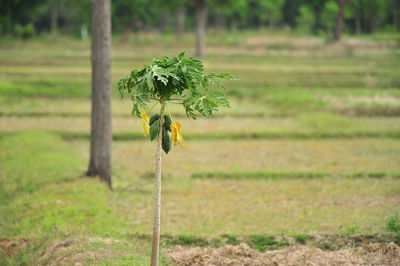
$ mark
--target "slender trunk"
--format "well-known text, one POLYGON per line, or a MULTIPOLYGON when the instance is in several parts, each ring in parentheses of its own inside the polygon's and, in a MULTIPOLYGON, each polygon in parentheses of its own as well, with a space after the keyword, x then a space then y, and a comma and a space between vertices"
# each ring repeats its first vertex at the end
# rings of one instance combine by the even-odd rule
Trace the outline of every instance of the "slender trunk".
POLYGON ((237 31, 238 26, 238 22, 236 18, 233 18, 231 24, 231 31, 232 33, 236 33, 237 31))
POLYGON ((91 1, 92 7, 92 22, 91 20, 92 50, 91 58, 92 66, 92 103, 91 126, 90 161, 87 175, 92 176, 99 176, 101 180, 106 182, 111 190, 111 144, 112 140, 111 121, 111 63, 110 59, 111 33, 110 6, 110 0, 98 0, 91 1))
POLYGON ((264 25, 264 21, 261 19, 259 19, 258 24, 259 30, 261 30, 262 29, 264 25))
POLYGON ((269 24, 270 28, 274 28, 275 24, 274 22, 274 18, 272 14, 269 19, 269 24))
POLYGON ((58 9, 57 0, 51 0, 50 6, 51 20, 51 34, 55 35, 57 32, 58 13, 58 9))
POLYGON ((170 21, 171 13, 169 11, 163 10, 159 15, 160 18, 158 28, 159 28, 161 33, 165 33, 170 21))
POLYGON ((185 11, 183 1, 182 1, 177 11, 177 26, 176 31, 177 39, 182 39, 183 34, 184 30, 184 29, 185 11))
POLYGON ((359 35, 361 32, 361 19, 360 0, 357 0, 355 15, 355 30, 357 35, 359 35))
POLYGON ((82 25, 81 28, 81 37, 83 41, 87 41, 88 39, 88 30, 86 25, 82 25))
POLYGON ((12 0, 6 1, 7 4, 5 6, 5 15, 6 13, 4 20, 6 24, 5 23, 6 28, 5 26, 6 33, 12 33, 13 27, 13 9, 12 0))
POLYGON ((220 13, 222 14, 217 14, 215 17, 215 22, 216 30, 219 32, 224 33, 226 29, 226 22, 224 14, 220 13))
POLYGON ((127 25, 129 26, 126 26, 124 33, 121 39, 121 44, 126 44, 129 39, 129 38, 131 35, 132 30, 131 25, 127 25))
POLYGON ((160 231, 160 227, 161 205, 161 175, 162 141, 162 135, 164 123, 164 109, 165 107, 163 102, 162 104, 160 117, 159 124, 159 129, 157 145, 156 164, 156 177, 155 190, 154 213, 153 236, 152 243, 151 266, 159 266, 159 253, 160 231))
POLYGON ((344 9, 346 4, 346 0, 338 0, 339 6, 339 11, 337 16, 335 28, 334 33, 334 37, 335 41, 339 41, 341 36, 342 27, 344 15, 344 9))
POLYGON ((203 57, 204 55, 205 30, 206 26, 208 9, 208 6, 205 0, 197 0, 196 3, 196 56, 199 57, 203 57))
POLYGON ((120 43, 122 44, 126 44, 128 41, 131 35, 133 26, 135 22, 134 19, 130 19, 125 28, 124 34, 122 36, 120 43))
POLYGON ((321 28, 321 8, 316 7, 318 8, 314 9, 315 15, 315 23, 313 29, 313 33, 316 34, 318 33, 321 28))
POLYGON ((142 32, 147 30, 146 27, 140 19, 136 20, 135 19, 133 25, 134 27, 134 35, 136 40, 140 40, 141 38, 141 34, 142 32))

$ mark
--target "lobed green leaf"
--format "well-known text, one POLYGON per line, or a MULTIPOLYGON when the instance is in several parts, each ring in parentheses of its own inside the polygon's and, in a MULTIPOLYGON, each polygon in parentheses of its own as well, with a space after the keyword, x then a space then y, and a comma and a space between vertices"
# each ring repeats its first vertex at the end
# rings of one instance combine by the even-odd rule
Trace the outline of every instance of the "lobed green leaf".
POLYGON ((185 57, 183 52, 176 57, 172 57, 165 56, 160 59, 153 59, 152 65, 146 65, 140 70, 132 70, 131 75, 121 79, 118 83, 118 87, 121 98, 129 94, 133 103, 132 114, 139 116, 141 111, 147 109, 147 105, 151 99, 162 101, 166 101, 170 100, 172 96, 176 96, 175 100, 180 98, 188 116, 195 119, 198 113, 208 117, 220 107, 230 107, 225 95, 217 89, 223 89, 222 79, 232 79, 231 74, 220 74, 212 73, 208 75, 204 75, 204 68, 202 62, 196 59, 189 57, 185 57))

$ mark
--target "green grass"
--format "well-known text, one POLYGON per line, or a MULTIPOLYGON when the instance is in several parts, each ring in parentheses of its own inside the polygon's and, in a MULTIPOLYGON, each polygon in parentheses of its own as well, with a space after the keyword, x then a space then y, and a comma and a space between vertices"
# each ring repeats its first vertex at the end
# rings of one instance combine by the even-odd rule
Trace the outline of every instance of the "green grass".
POLYGON ((389 177, 400 178, 400 173, 394 172, 373 172, 361 173, 363 172, 355 173, 340 173, 318 172, 319 171, 311 172, 297 171, 293 172, 277 171, 260 171, 258 172, 202 172, 194 173, 190 176, 193 178, 197 178, 201 179, 208 178, 235 179, 270 179, 293 178, 311 178, 309 179, 318 178, 362 178, 366 177, 375 178, 380 178, 389 177))
POLYGON ((118 222, 118 217, 113 215, 112 210, 107 203, 107 199, 112 195, 104 186, 94 179, 80 178, 83 174, 82 162, 72 153, 67 144, 56 135, 39 132, 28 132, 14 135, 3 139, 0 145, 3 165, 1 174, 2 194, 1 206, 2 221, 6 221, 6 227, 1 227, 1 234, 4 238, 8 236, 17 237, 30 237, 53 231, 55 224, 62 230, 78 232, 82 230, 93 233, 102 234, 111 230, 118 222), (84 205, 80 204, 85 201, 84 205))
MULTIPOLYGON (((359 246, 362 244, 381 242, 386 242, 396 240, 396 236, 385 234, 373 234, 347 233, 348 232, 342 234, 320 235, 317 237, 307 234, 279 235, 267 235, 257 234, 245 235, 223 234, 219 236, 211 238, 198 237, 193 235, 181 235, 177 236, 165 235, 161 235, 161 242, 164 248, 168 248, 177 245, 188 247, 220 247, 226 245, 238 245, 245 243, 256 250, 263 252, 267 250, 274 250, 294 245, 304 245, 315 246, 322 249, 329 250, 336 250, 344 247, 353 246, 359 246)), ((148 238, 151 236, 143 235, 142 238, 148 238)))
MULTIPOLYGON (((399 47, 381 43, 389 36, 361 37, 356 47, 344 37, 342 43, 332 46, 320 38, 303 36, 297 33, 249 32, 228 36, 210 31, 204 64, 208 72, 232 72, 239 80, 226 83, 232 107, 216 115, 215 119, 189 120, 177 105, 169 105, 173 118, 182 122, 186 149, 175 148, 163 161, 162 248, 170 248, 176 245, 210 247, 245 243, 260 251, 275 249, 295 244, 304 244, 330 250, 372 242, 399 242, 399 235, 390 228, 396 228, 399 202, 400 145, 400 82, 398 71, 400 64, 399 47)), ((179 43, 169 35, 159 39, 148 34, 139 42, 132 40, 126 45, 121 45, 115 36, 112 55, 113 111, 113 192, 97 180, 83 177, 88 163, 90 120, 90 43, 60 37, 22 42, 0 40, 0 232, 1 238, 26 239, 30 243, 11 257, 0 252, 0 264, 12 265, 50 263, 67 256, 66 264, 74 264, 76 260, 85 264, 148 265, 152 229, 155 145, 141 136, 138 119, 130 117, 131 102, 118 99, 114 83, 132 69, 150 63, 153 57, 177 54, 182 51, 192 54, 193 36, 188 35, 179 43), (62 243, 53 256, 42 256, 57 243, 62 243)), ((164 256, 161 264, 169 265, 164 256)))
POLYGON ((387 219, 386 224, 386 230, 390 232, 397 233, 399 233, 400 235, 400 215, 397 211, 395 214, 393 214, 387 219))
MULTIPOLYGON (((337 132, 284 132, 286 131, 278 132, 249 132, 239 133, 223 132, 203 134, 186 134, 184 139, 189 140, 234 140, 253 139, 257 140, 262 139, 300 139, 304 140, 315 139, 349 139, 372 138, 395 139, 400 139, 400 132, 396 131, 375 131, 337 132)), ((118 141, 145 141, 146 139, 139 133, 135 132, 131 133, 113 133, 113 140, 118 141)), ((63 132, 51 131, 69 140, 90 140, 90 135, 86 133, 74 132, 63 132)))
MULTIPOLYGON (((199 181, 182 178, 168 177, 164 181, 164 217, 162 227, 164 233, 173 234, 172 238, 164 237, 165 245, 188 244, 220 246, 220 241, 204 242, 202 237, 209 235, 215 237, 224 233, 234 233, 238 235, 249 235, 248 243, 260 250, 279 248, 286 245, 268 236, 278 232, 291 235, 289 228, 294 228, 300 232, 340 232, 337 225, 344 221, 349 224, 360 224, 360 232, 379 232, 384 222, 381 217, 387 216, 397 204, 395 200, 397 181, 391 178, 350 180, 340 179, 311 179, 307 181, 300 179, 267 181, 199 181), (361 203, 373 195, 382 195, 383 199, 375 198, 373 205, 361 203), (307 207, 299 212, 296 200, 289 204, 291 198, 303 199, 301 205, 307 207), (340 209, 331 208, 327 211, 326 203, 334 201, 341 205, 340 209), (358 196, 359 201, 349 201, 349 197, 353 197, 355 192, 358 196), (353 204, 360 204, 357 212, 351 211, 353 204), (244 206, 253 205, 251 213, 247 213, 244 206), (194 234, 198 237, 185 237, 186 234, 194 234), (210 219, 211 213, 219 215, 210 219), (243 192, 253 190, 251 195, 243 192), (198 195, 194 199, 191 195, 198 195), (205 210, 202 206, 208 206, 205 210)), ((115 188, 113 192, 108 191, 105 185, 94 179, 80 178, 85 161, 75 154, 76 145, 69 145, 56 135, 40 132, 27 132, 5 137, 0 142, 2 161, 1 182, 3 190, 8 191, 11 187, 13 193, 3 194, 9 202, 0 206, 2 224, 0 233, 4 237, 19 237, 39 239, 33 248, 39 248, 43 243, 51 240, 39 240, 48 237, 53 239, 58 236, 74 235, 92 237, 96 236, 117 238, 130 240, 138 232, 149 234, 152 227, 145 222, 151 219, 152 180, 145 179, 129 178, 121 167, 115 174, 115 188), (20 162, 30 162, 31 167, 20 167, 20 162), (61 155, 60 159, 50 160, 49 156, 56 158, 61 155), (23 175, 25 182, 17 182, 23 175)), ((233 239, 227 238, 228 243, 234 243, 233 239)))
POLYGON ((59 97, 67 97, 86 96, 90 96, 90 87, 89 83, 82 81, 55 79, 51 80, 47 79, 35 80, 25 79, 24 77, 23 81, 17 81, 11 82, 6 80, 0 79, 0 94, 5 95, 12 97, 19 97, 22 95, 29 97, 34 96, 59 97))
MULTIPOLYGON (((1 159, 0 186, 1 190, 0 221, 1 219, 0 233, 2 237, 29 239, 29 245, 12 259, 0 254, 0 261, 7 264, 36 263, 45 247, 59 238, 66 238, 71 235, 97 236, 104 237, 121 237, 122 233, 121 228, 129 228, 129 223, 118 214, 114 212, 109 203, 112 198, 112 194, 104 185, 95 179, 81 178, 83 169, 82 162, 57 135, 40 132, 26 132, 3 138, 0 143, 1 159)), ((116 261, 128 263, 137 262, 141 265, 147 265, 147 254, 143 254, 143 250, 148 253, 148 249, 133 244, 123 247, 130 256, 123 257, 117 255, 116 261), (131 255, 135 250, 140 251, 137 255, 131 255)), ((95 260, 90 263, 100 262, 105 264, 112 259, 108 257, 104 262, 95 260)), ((83 243, 81 249, 90 249, 87 243, 83 243)), ((111 250, 108 244, 106 249, 111 250)), ((112 249, 119 248, 113 245, 112 249)))
MULTIPOLYGON (((204 61, 208 71, 217 71, 232 72, 240 81, 228 82, 228 93, 238 98, 267 99, 267 104, 280 113, 292 113, 304 109, 311 110, 328 107, 324 100, 316 96, 313 90, 321 90, 329 95, 331 90, 375 90, 376 95, 385 90, 400 88, 400 83, 396 70, 400 65, 398 47, 390 47, 384 49, 361 47, 353 57, 343 53, 343 47, 333 49, 323 43, 316 46, 306 47, 296 44, 297 38, 289 38, 269 46, 280 48, 255 54, 248 50, 241 50, 241 45, 254 37, 248 34, 228 35, 242 44, 238 46, 224 47, 225 53, 211 49, 204 61)), ((0 47, 2 51, 0 69, 2 73, 0 77, 0 92, 7 97, 37 96, 52 97, 87 97, 90 93, 90 58, 89 43, 69 40, 63 40, 70 47, 65 51, 60 49, 60 43, 30 42, 19 44, 18 48, 13 43, 0 47)), ((164 40, 149 40, 153 45, 148 47, 134 44, 138 47, 125 46, 115 43, 113 47, 113 85, 121 77, 128 74, 132 67, 137 68, 150 61, 154 57, 166 54, 175 55, 183 50, 191 52, 192 48, 191 42, 171 45, 172 39, 168 37, 164 40)), ((217 38, 219 45, 215 44, 219 49, 222 43, 229 44, 224 39, 217 38)), ((256 42, 255 47, 264 47, 264 44, 256 42)), ((261 39, 268 36, 261 32, 261 39)))

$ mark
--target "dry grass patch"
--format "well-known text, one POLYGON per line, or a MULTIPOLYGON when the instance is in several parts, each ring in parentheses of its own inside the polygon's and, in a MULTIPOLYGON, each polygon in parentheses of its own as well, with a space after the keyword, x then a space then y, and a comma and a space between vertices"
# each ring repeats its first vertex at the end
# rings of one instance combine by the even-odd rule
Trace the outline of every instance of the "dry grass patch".
POLYGON ((123 241, 97 237, 98 238, 90 238, 85 241, 81 239, 54 240, 51 245, 47 248, 38 260, 42 265, 81 265, 91 261, 104 261, 104 259, 112 259, 113 257, 130 254, 130 252, 126 250, 116 250, 110 247, 114 244, 119 244, 123 241), (98 243, 103 244, 102 246, 92 245, 98 243), (91 243, 92 247, 89 247, 91 243))
MULTIPOLYGON (((340 172, 359 172, 400 171, 400 157, 398 156, 400 148, 400 142, 396 140, 384 139, 369 139, 335 140, 248 140, 188 141, 185 150, 174 149, 170 156, 165 156, 164 162, 167 166, 164 173, 171 176, 189 177, 192 173, 222 171, 222 172, 267 170, 340 172)), ((145 173, 152 171, 152 165, 147 163, 155 156, 151 153, 152 143, 119 141, 114 143, 114 158, 119 158, 115 162, 116 169, 123 168, 128 170, 121 173, 128 178, 136 178, 145 173), (131 172, 127 169, 136 169, 131 172)), ((72 142, 73 147, 79 148, 84 142, 72 142)), ((80 149, 78 153, 86 155, 87 151, 80 149)))
POLYGON ((245 244, 237 246, 227 246, 219 248, 186 248, 178 246, 172 249, 166 250, 167 257, 174 263, 179 266, 194 265, 255 265, 253 266, 262 265, 350 265, 373 264, 391 264, 395 265, 400 263, 400 247, 393 243, 374 243, 362 247, 332 251, 326 251, 316 248, 304 246, 295 246, 273 251, 267 251, 263 253, 253 250, 245 244))

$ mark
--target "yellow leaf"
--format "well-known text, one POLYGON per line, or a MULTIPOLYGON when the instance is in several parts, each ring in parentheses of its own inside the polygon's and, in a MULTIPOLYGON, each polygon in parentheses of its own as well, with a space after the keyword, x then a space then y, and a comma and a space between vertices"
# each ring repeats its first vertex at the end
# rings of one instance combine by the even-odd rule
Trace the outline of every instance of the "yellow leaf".
POLYGON ((181 147, 184 148, 183 142, 183 138, 181 134, 181 126, 180 122, 172 122, 170 127, 171 133, 171 139, 173 140, 175 147, 177 144, 181 147))
POLYGON ((144 136, 148 136, 150 132, 149 121, 149 119, 146 113, 144 112, 145 111, 141 112, 141 118, 140 120, 142 128, 142 133, 144 136))

